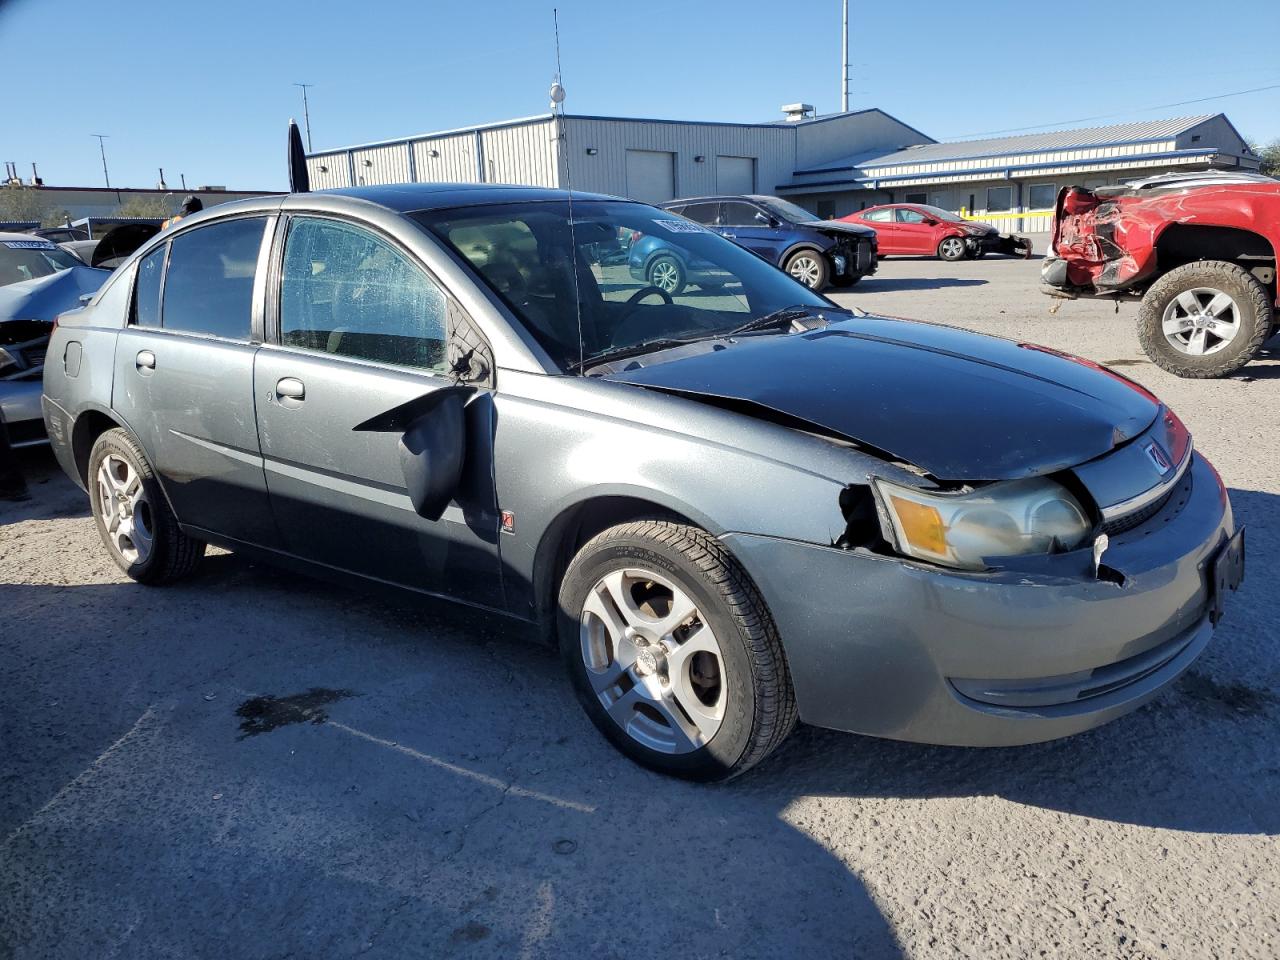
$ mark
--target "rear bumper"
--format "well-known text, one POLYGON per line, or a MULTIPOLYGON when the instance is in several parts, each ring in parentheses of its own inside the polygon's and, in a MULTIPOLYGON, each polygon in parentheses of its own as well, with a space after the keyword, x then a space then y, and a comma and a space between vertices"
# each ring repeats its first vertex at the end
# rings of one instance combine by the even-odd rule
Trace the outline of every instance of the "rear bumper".
POLYGON ((787 654, 802 719, 810 724, 901 740, 972 746, 1003 746, 1054 739, 1095 727, 1140 706, 1179 676, 1203 650, 1211 635, 1209 567, 1234 527, 1225 492, 1214 468, 1196 455, 1187 500, 1112 540, 1105 562, 1124 576, 1123 585, 1094 578, 1088 558, 1066 553, 1038 573, 1002 572, 970 575, 869 553, 733 533, 723 538, 758 584, 777 624, 787 654))
POLYGON ((12 446, 17 447, 29 446, 46 443, 47 439, 41 407, 42 379, 33 379, 0 381, 0 406, 12 446))

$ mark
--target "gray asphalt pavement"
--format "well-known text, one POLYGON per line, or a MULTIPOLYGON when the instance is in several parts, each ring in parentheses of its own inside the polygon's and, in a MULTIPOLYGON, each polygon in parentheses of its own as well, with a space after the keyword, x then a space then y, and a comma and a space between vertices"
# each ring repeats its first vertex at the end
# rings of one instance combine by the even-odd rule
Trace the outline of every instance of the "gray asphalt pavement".
POLYGON ((980 957, 1273 958, 1280 954, 1280 674, 1272 572, 1280 560, 1280 349, 1230 381, 1177 381, 1143 359, 1133 328, 1136 307, 1052 302, 1036 292, 1036 263, 999 259, 957 264, 897 258, 839 301, 1045 344, 1110 365, 1170 401, 1227 480, 1238 520, 1248 525, 1249 575, 1207 653, 1175 688, 1143 710, 1085 736, 1040 746, 985 751, 914 746, 804 729, 769 763, 729 786, 697 787, 638 770, 609 748, 577 708, 555 659, 502 619, 342 590, 216 552, 193 581, 160 590, 127 583, 102 550, 83 495, 58 473, 47 453, 27 454, 34 499, 0 509, 0 958, 569 957, 980 957))

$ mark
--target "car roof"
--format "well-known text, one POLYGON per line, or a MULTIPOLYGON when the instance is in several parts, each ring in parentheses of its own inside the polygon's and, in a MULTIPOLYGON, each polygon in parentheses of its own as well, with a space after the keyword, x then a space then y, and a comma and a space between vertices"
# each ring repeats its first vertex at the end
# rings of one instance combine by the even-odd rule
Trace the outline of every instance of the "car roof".
MULTIPOLYGON (((345 196, 373 203, 401 213, 489 204, 565 200, 571 195, 567 190, 506 184, 453 183, 413 183, 341 188, 316 192, 330 195, 345 196)), ((616 201, 624 198, 573 190, 572 197, 577 200, 603 200, 616 201)))

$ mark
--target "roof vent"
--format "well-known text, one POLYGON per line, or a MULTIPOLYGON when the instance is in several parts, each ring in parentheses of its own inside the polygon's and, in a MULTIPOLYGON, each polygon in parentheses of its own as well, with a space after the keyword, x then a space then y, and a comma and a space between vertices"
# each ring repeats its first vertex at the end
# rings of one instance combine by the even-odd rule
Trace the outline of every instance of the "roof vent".
POLYGON ((791 104, 783 105, 781 108, 787 122, 796 122, 813 118, 815 114, 814 107, 810 104, 798 102, 791 104))

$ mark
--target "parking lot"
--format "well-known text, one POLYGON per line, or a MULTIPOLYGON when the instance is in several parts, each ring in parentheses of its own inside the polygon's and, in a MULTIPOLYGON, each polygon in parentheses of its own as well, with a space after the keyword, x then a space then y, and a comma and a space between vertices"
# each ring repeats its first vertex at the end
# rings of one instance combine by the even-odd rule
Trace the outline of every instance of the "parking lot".
POLYGON ((212 551, 197 578, 157 590, 127 582, 103 551, 84 497, 41 451, 24 454, 32 501, 0 505, 1 696, 0 765, 0 957, 631 957, 646 953, 687 957, 1274 957, 1280 954, 1280 671, 1271 571, 1280 557, 1280 345, 1228 381, 1180 381, 1145 361, 1134 333, 1135 304, 1054 303, 1037 292, 1038 262, 992 258, 955 264, 907 258, 890 260, 837 302, 1049 345, 1107 365, 1149 387, 1177 410, 1228 484, 1238 523, 1248 526, 1248 577, 1207 652, 1173 690, 1137 713, 1074 739, 1018 749, 975 750, 914 746, 804 728, 768 763, 727 786, 704 787, 662 778, 624 761, 596 732, 573 699, 556 658, 502 618, 345 591, 212 551))

